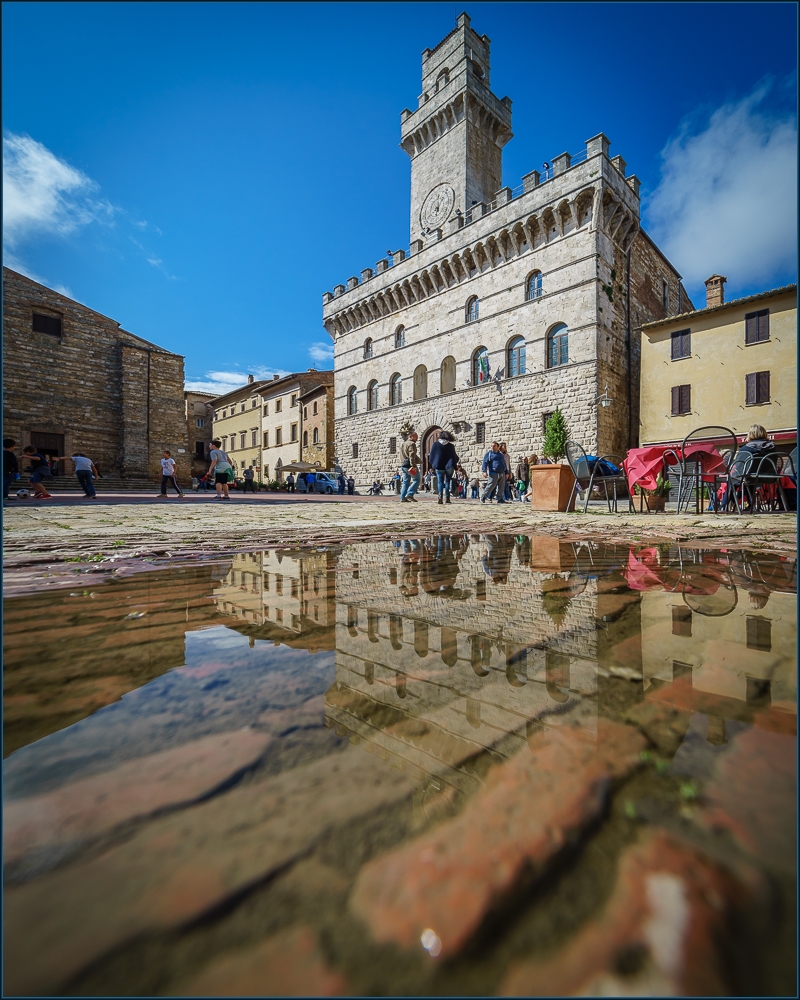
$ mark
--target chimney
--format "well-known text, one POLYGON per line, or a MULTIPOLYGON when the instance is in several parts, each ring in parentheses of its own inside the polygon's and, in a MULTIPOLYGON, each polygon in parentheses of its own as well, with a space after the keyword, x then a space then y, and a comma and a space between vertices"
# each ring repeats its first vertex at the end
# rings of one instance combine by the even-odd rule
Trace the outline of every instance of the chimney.
POLYGON ((715 273, 705 281, 706 291, 706 308, 710 308, 724 304, 724 284, 728 279, 715 273))
POLYGON ((252 384, 255 380, 253 375, 249 373, 248 378, 248 384, 252 384))
POLYGON ((273 380, 278 380, 282 377, 278 374, 274 374, 273 376, 273 380))
POLYGON ((310 367, 309 369, 308 367, 308 372, 317 372, 317 369, 312 367, 310 367))

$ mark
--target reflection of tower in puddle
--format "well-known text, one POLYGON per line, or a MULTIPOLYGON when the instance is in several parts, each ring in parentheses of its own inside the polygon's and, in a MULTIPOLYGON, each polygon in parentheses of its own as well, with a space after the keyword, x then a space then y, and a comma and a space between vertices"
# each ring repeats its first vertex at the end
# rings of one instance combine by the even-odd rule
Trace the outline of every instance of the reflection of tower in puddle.
POLYGON ((482 538, 406 543, 398 547, 388 542, 349 546, 339 560, 337 576, 336 632, 336 680, 326 694, 326 724, 399 769, 408 770, 418 782, 416 802, 421 820, 448 809, 455 796, 476 789, 488 765, 523 750, 528 735, 544 726, 575 724, 592 740, 596 734, 596 586, 592 581, 569 576, 575 556, 572 546, 558 546, 541 568, 512 537, 490 536, 489 542, 482 538), (564 593, 555 618, 546 605, 542 584, 555 578, 564 593))
POLYGON ((333 604, 329 596, 328 569, 334 557, 328 551, 288 552, 281 549, 234 555, 229 571, 214 592, 214 599, 221 614, 232 616, 244 625, 257 626, 271 625, 297 635, 314 626, 324 627, 332 624, 333 604))

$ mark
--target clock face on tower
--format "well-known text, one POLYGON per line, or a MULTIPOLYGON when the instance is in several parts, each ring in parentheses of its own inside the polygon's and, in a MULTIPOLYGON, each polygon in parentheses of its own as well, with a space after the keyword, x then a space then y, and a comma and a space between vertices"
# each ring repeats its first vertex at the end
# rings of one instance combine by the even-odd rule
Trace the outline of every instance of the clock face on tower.
POLYGON ((455 202, 455 192, 449 184, 440 184, 428 194, 423 204, 420 214, 420 221, 423 228, 440 228, 449 217, 455 202))

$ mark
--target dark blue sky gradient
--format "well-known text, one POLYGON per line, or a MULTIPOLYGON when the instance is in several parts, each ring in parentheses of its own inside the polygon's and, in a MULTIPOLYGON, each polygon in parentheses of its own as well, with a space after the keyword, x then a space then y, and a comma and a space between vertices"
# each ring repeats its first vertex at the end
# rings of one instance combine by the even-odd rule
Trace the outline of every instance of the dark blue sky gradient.
POLYGON ((796 7, 791 3, 582 4, 316 3, 10 3, 3 6, 4 126, 6 132, 29 135, 98 183, 99 194, 121 210, 112 229, 95 223, 66 236, 40 236, 21 245, 18 254, 32 271, 71 289, 76 298, 120 321, 128 329, 187 356, 187 377, 199 377, 208 369, 246 371, 256 365, 297 371, 310 365, 308 347, 327 338, 321 326, 321 293, 408 241, 409 160, 399 146, 400 110, 417 106, 422 48, 435 46, 454 25, 454 14, 466 9, 476 30, 492 39, 492 90, 512 98, 514 138, 504 152, 505 184, 516 187, 522 175, 563 151, 579 152, 587 138, 603 130, 642 182, 643 198, 659 183, 660 151, 688 115, 700 120, 725 102, 739 100, 767 77, 776 80, 766 103, 778 115, 795 107, 796 7), (160 230, 137 231, 130 222, 143 220, 160 230), (146 262, 147 255, 162 260, 161 269, 146 262))

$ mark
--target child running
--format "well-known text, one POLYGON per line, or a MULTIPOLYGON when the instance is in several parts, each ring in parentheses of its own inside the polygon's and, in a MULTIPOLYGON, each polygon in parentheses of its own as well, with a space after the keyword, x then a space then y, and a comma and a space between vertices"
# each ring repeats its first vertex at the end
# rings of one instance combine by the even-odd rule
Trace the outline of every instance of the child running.
POLYGON ((160 497, 168 497, 167 486, 171 483, 180 497, 185 496, 177 483, 175 471, 176 468, 174 459, 171 458, 171 452, 165 449, 161 461, 162 472, 160 497))

